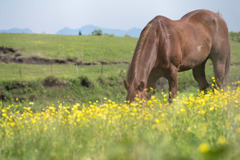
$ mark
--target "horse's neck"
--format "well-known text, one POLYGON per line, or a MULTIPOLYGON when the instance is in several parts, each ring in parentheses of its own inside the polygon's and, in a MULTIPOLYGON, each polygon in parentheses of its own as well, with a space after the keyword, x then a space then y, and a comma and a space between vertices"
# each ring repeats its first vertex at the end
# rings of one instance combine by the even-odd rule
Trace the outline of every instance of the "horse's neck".
POLYGON ((130 67, 129 74, 128 74, 130 82, 136 81, 138 82, 142 81, 147 82, 148 77, 155 63, 157 55, 158 42, 158 38, 159 38, 156 34, 156 30, 158 26, 157 23, 156 24, 153 20, 154 23, 151 22, 146 26, 141 34, 141 35, 136 48, 135 51, 133 59, 130 67))
POLYGON ((153 47, 149 50, 151 51, 143 51, 136 60, 137 60, 137 62, 135 68, 135 77, 134 79, 139 82, 142 81, 146 83, 147 83, 148 78, 151 71, 155 63, 157 56, 157 51, 155 47, 153 47))

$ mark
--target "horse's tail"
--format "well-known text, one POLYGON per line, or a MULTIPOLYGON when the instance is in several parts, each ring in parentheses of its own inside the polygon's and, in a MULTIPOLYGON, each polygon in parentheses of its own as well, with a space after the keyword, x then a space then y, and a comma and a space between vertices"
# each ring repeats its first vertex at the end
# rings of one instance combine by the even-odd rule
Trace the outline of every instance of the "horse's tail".
POLYGON ((231 53, 230 44, 229 46, 228 53, 225 65, 225 84, 226 86, 228 81, 230 68, 231 62, 230 63, 231 60, 231 53))

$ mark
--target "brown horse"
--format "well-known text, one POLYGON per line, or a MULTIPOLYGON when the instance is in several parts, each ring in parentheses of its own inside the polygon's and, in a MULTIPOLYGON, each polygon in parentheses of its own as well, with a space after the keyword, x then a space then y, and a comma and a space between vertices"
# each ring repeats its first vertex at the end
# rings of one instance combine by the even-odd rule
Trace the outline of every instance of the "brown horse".
POLYGON ((147 99, 146 89, 150 87, 155 88, 155 82, 161 77, 168 79, 169 85, 169 99, 176 97, 178 81, 178 72, 192 69, 193 75, 199 86, 200 90, 204 90, 210 86, 205 77, 205 63, 210 58, 213 64, 216 83, 219 88, 225 85, 229 70, 230 62, 230 45, 227 25, 223 19, 216 13, 206 10, 196 10, 184 15, 180 20, 174 21, 162 16, 158 16, 151 20, 143 30, 141 34, 134 53, 130 67, 127 74, 127 80, 124 80, 125 87, 128 91, 126 100, 132 102, 138 94, 140 99, 147 99))

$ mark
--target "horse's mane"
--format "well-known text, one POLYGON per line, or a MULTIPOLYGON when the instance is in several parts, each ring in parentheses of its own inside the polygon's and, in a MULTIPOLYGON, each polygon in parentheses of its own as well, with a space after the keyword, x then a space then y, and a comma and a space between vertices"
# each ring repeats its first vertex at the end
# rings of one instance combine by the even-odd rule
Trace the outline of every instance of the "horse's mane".
POLYGON ((128 71, 127 76, 127 82, 131 84, 133 82, 134 76, 135 78, 137 71, 139 62, 138 64, 139 59, 138 61, 138 59, 142 50, 144 47, 146 43, 147 38, 150 30, 151 30, 152 25, 152 21, 147 24, 147 25, 143 30, 141 34, 135 50, 134 53, 131 64, 128 71))
POLYGON ((216 14, 218 14, 221 18, 222 16, 222 15, 219 10, 218 12, 217 10, 216 14))

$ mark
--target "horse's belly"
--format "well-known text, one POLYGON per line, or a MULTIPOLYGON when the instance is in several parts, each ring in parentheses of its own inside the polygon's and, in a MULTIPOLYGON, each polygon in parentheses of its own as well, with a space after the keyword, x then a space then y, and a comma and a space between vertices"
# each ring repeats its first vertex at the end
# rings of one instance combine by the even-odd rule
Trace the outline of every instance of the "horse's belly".
POLYGON ((183 52, 182 56, 182 60, 180 65, 179 67, 179 71, 183 71, 188 70, 194 68, 194 67, 199 65, 206 61, 207 57, 208 58, 210 51, 210 45, 206 45, 203 44, 199 45, 192 45, 186 48, 185 47, 185 52, 183 52), (193 47, 194 46, 196 47, 193 47))
POLYGON ((180 66, 178 72, 186 71, 187 70, 192 69, 192 67, 188 66, 180 66))
POLYGON ((178 71, 180 72, 192 69, 193 68, 197 65, 193 63, 189 64, 191 63, 186 63, 188 64, 181 64, 178 71))
POLYGON ((183 71, 187 70, 192 69, 197 66, 201 64, 206 61, 206 60, 208 56, 208 54, 204 55, 205 54, 201 54, 201 56, 195 54, 195 56, 193 53, 193 55, 186 57, 188 58, 183 59, 181 65, 179 67, 179 71, 183 71))

